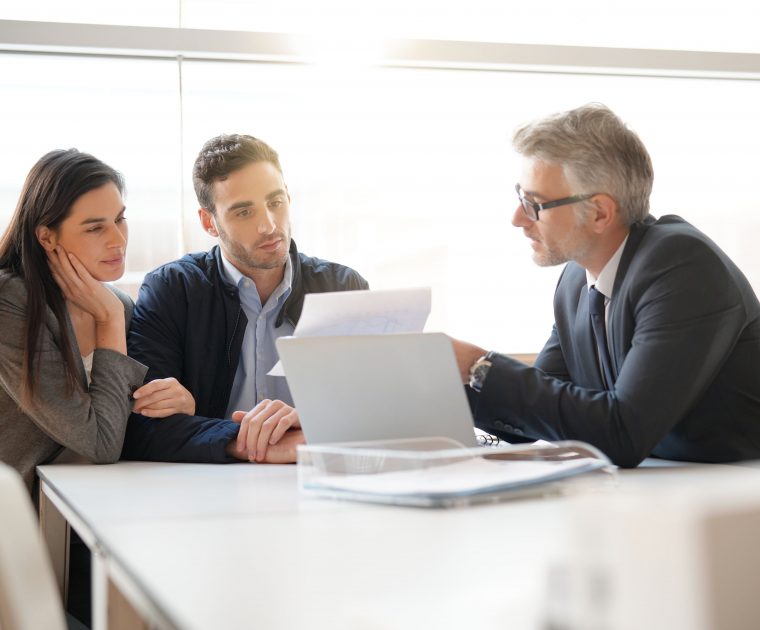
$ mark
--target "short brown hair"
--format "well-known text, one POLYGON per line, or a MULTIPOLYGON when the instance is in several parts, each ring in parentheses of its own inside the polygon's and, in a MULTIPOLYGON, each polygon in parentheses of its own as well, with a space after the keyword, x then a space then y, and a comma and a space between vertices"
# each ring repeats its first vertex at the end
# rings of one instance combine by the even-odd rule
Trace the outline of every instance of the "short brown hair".
POLYGON ((200 206, 214 213, 215 209, 213 194, 213 183, 227 178, 229 174, 251 163, 263 161, 270 162, 282 175, 282 170, 277 152, 264 142, 250 135, 230 134, 222 134, 209 140, 204 144, 195 161, 193 169, 193 183, 197 198, 200 206))

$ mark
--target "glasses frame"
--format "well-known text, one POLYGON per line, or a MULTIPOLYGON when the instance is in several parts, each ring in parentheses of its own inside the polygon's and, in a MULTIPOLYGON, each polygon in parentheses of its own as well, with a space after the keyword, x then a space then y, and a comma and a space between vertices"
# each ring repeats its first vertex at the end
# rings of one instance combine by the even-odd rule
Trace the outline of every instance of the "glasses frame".
POLYGON ((539 221, 539 211, 546 210, 587 200, 600 193, 594 193, 571 196, 544 203, 540 203, 529 200, 522 194, 522 190, 519 183, 516 183, 515 189, 525 215, 532 221, 539 221))

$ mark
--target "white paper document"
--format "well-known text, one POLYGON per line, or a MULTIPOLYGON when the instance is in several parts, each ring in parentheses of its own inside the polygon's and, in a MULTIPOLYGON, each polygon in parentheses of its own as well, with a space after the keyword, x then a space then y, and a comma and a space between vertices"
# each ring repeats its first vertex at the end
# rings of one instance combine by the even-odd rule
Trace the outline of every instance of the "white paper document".
POLYGON ((294 336, 324 336, 407 333, 422 332, 431 309, 431 288, 416 288, 414 289, 345 291, 325 293, 313 293, 305 295, 303 311, 294 332, 294 336))
MULTIPOLYGON (((345 291, 341 292, 312 293, 305 295, 303 311, 292 336, 333 336, 422 332, 431 310, 431 288, 415 288, 413 289, 345 291)), ((268 373, 272 376, 285 376, 280 361, 268 373)))
POLYGON ((588 458, 574 459, 567 461, 494 461, 481 458, 473 458, 450 464, 425 468, 372 474, 316 475, 305 484, 305 489, 329 491, 351 498, 393 503, 430 503, 451 498, 509 491, 558 480, 602 467, 604 461, 588 458))
POLYGON ((394 495, 428 494, 437 495, 467 494, 482 491, 489 491, 545 481, 586 470, 598 464, 597 460, 579 459, 568 461, 489 461, 478 457, 450 464, 419 469, 372 474, 331 475, 312 480, 310 486, 322 485, 341 490, 394 495))

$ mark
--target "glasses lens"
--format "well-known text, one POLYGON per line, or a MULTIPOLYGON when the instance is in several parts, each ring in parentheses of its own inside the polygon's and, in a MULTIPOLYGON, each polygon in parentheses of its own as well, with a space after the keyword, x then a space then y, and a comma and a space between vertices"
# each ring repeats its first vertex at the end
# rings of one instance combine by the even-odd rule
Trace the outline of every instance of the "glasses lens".
POLYGON ((538 217, 536 209, 526 198, 520 196, 520 201, 525 214, 532 220, 536 221, 538 217))
POLYGON ((516 186, 516 191, 520 202, 524 212, 528 218, 534 221, 538 219, 538 214, 536 208, 532 205, 530 201, 525 198, 518 183, 516 186))

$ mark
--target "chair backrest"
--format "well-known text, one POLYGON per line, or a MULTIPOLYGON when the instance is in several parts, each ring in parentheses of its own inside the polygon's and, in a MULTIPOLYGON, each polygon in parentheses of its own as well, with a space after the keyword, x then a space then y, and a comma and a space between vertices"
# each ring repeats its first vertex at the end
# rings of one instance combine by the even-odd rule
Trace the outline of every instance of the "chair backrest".
POLYGON ((42 628, 54 630, 65 630, 66 623, 60 596, 55 583, 51 563, 39 534, 39 524, 26 488, 17 472, 4 464, 0 464, 0 630, 37 630, 42 628))

